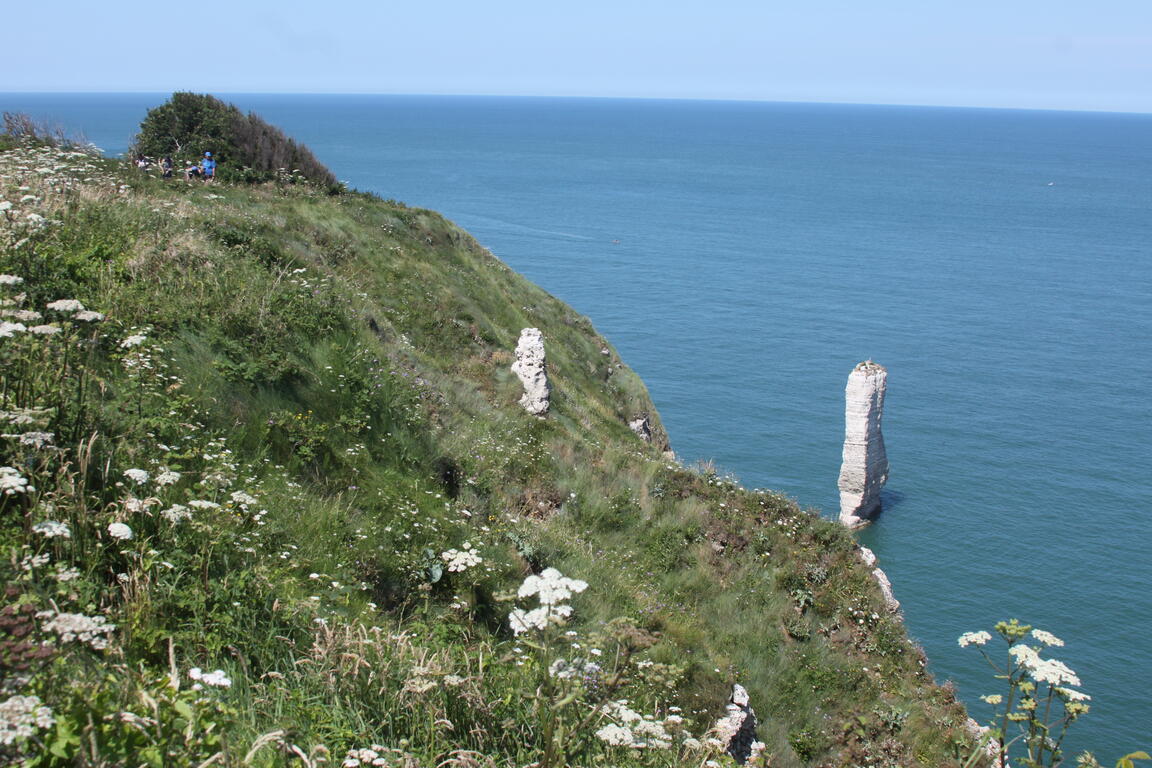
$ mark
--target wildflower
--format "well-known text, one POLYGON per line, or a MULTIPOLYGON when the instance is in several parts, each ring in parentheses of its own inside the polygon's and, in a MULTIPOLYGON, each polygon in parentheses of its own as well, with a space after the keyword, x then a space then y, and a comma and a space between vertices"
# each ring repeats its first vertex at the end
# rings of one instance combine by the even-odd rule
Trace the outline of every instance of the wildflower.
POLYGON ((147 339, 146 335, 140 334, 135 334, 127 337, 120 342, 120 348, 125 349, 129 349, 141 345, 147 339))
POLYGON ((1047 631, 1038 629, 1034 629, 1031 633, 1034 638, 1045 645, 1050 647, 1057 646, 1063 646, 1065 645, 1064 641, 1047 631))
POLYGON ((4 434, 3 437, 11 439, 17 439, 20 444, 39 449, 52 442, 54 438, 53 433, 43 432, 27 432, 19 434, 4 434))
POLYGON ((31 530, 47 538, 71 538, 71 532, 68 525, 59 521, 50 520, 35 524, 31 530))
POLYGON ((22 323, 18 322, 0 321, 0 338, 11 338, 15 333, 27 331, 27 327, 22 323))
POLYGON ((179 481, 181 474, 178 472, 163 468, 160 474, 156 477, 155 482, 156 485, 162 487, 172 485, 179 481))
POLYGON ((969 645, 976 645, 983 646, 991 639, 991 635, 986 631, 979 631, 975 632, 968 632, 961 635, 958 641, 960 647, 965 647, 969 645))
POLYGON ((192 686, 192 690, 201 690, 203 686, 226 688, 231 688, 232 682, 223 670, 219 669, 209 673, 203 673, 201 669, 197 667, 193 667, 188 672, 188 677, 198 682, 192 686))
POLYGON ((207 510, 216 509, 220 509, 220 504, 211 501, 195 499, 188 502, 188 506, 198 509, 207 510))
POLYGON ((1013 656, 1018 664, 1026 668, 1030 668, 1040 661, 1040 657, 1034 649, 1026 645, 1014 645, 1009 650, 1009 654, 1013 656))
POLYGON ((46 305, 46 309, 67 313, 71 313, 84 311, 84 306, 80 301, 72 299, 62 299, 51 302, 46 305))
POLYGON ((58 582, 64 583, 72 581, 80 577, 80 573, 79 569, 71 567, 66 567, 62 565, 57 565, 55 577, 58 582))
POLYGON ((83 614, 59 613, 52 611, 45 611, 37 614, 37 618, 50 619, 42 627, 43 631, 55 633, 64 644, 76 640, 98 650, 106 649, 110 641, 107 636, 116 628, 115 624, 108 623, 105 617, 99 615, 90 617, 83 614))
POLYGON ((88 310, 84 310, 76 313, 73 317, 74 320, 85 322, 97 322, 105 320, 105 315, 99 312, 88 310))
POLYGON ((29 484, 27 479, 22 476, 15 468, 9 467, 0 467, 0 489, 5 495, 10 496, 19 493, 26 493, 35 491, 35 488, 29 484))
POLYGON ((992 695, 988 695, 980 696, 980 699, 993 706, 998 705, 1003 702, 1003 697, 997 693, 992 695))
POLYGON ((55 722, 51 708, 43 706, 38 696, 25 696, 13 695, 0 704, 0 746, 10 746, 18 740, 23 740, 32 737, 36 730, 51 727, 55 722))
POLYGON ((146 484, 150 478, 149 474, 146 470, 135 468, 124 471, 124 474, 128 479, 137 484, 146 484))
POLYGON ((185 505, 175 504, 159 513, 172 524, 176 524, 185 519, 191 519, 192 513, 185 505))
POLYGON ((624 747, 632 745, 634 740, 632 731, 626 727, 615 724, 608 724, 601 728, 595 732, 596 736, 603 741, 611 746, 619 746, 624 747))
MULTIPOLYGON (((25 281, 21 277, 9 274, 0 274, 0 285, 9 286, 14 286, 22 284, 25 281)), ((12 204, 8 203, 9 207, 12 204)))
POLYGON ((133 538, 133 531, 129 526, 123 523, 114 522, 109 524, 108 529, 109 534, 115 539, 120 540, 129 540, 133 538))
POLYGON ((537 594, 540 604, 546 606, 555 605, 570 598, 572 594, 584 591, 588 586, 586 582, 565 577, 555 568, 547 568, 539 575, 529 575, 518 590, 518 595, 522 598, 537 594))
POLYGON ((1032 677, 1038 682, 1046 682, 1054 686, 1064 684, 1079 686, 1081 682, 1076 673, 1060 661, 1053 659, 1040 659, 1029 666, 1029 671, 1032 677))
POLYGON ((1091 700, 1091 696, 1088 695, 1074 689, 1058 687, 1054 690, 1064 698, 1069 701, 1076 702, 1091 700))
POLYGON ((440 554, 441 558, 446 562, 448 571, 453 572, 462 572, 471 567, 482 563, 482 558, 473 551, 468 549, 461 551, 454 549, 450 549, 440 554))
POLYGON ((26 332, 37 335, 54 335, 61 332, 62 329, 58 326, 49 324, 44 324, 28 327, 26 332))

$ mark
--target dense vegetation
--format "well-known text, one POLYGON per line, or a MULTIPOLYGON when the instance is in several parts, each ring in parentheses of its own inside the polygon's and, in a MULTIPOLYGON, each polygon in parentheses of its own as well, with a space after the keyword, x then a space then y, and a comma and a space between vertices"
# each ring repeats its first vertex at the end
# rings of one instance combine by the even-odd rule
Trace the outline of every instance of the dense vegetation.
POLYGON ((0 485, 0 569, 7 600, 0 619, 0 761, 34 766, 187 765, 621 766, 731 764, 715 724, 736 682, 749 689, 764 750, 754 761, 775 766, 959 766, 970 750, 962 707, 930 680, 898 617, 889 613, 849 534, 785 498, 681 465, 662 451, 663 431, 642 383, 584 317, 512 272, 461 230, 434 213, 356 193, 330 196, 311 184, 234 185, 164 180, 73 150, 11 138, 0 144, 0 485), (519 331, 532 325, 545 334, 553 392, 550 415, 532 418, 517 405, 521 385, 508 369, 519 331), (655 442, 643 443, 626 424, 644 412, 654 421, 655 442))
POLYGON ((177 163, 195 163, 207 151, 211 151, 219 164, 218 176, 225 181, 263 182, 275 179, 303 180, 335 191, 341 188, 333 173, 316 159, 311 151, 253 113, 245 114, 236 107, 209 95, 177 92, 166 102, 148 112, 133 143, 132 154, 158 159, 169 156, 177 163))

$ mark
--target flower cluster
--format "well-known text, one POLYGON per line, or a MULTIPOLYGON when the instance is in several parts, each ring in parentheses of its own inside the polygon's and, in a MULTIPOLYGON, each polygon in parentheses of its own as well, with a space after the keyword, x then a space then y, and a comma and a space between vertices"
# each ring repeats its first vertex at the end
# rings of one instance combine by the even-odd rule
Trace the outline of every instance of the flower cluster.
POLYGON ((674 714, 660 720, 652 716, 645 716, 631 709, 626 700, 610 701, 602 707, 602 712, 613 721, 598 729, 595 733, 600 740, 611 746, 626 747, 636 749, 667 749, 672 746, 673 736, 669 731, 679 729, 684 719, 674 714))
POLYGON ((9 496, 19 493, 27 493, 35 491, 35 488, 29 484, 28 480, 21 475, 14 467, 0 467, 0 491, 9 496))
POLYGON ((8 746, 19 740, 23 740, 33 736, 36 730, 51 727, 55 722, 51 708, 43 706, 38 696, 23 696, 15 695, 0 704, 0 745, 8 746))
POLYGON ((462 572, 473 566, 478 565, 482 562, 482 558, 472 549, 472 545, 466 542, 463 546, 462 550, 450 549, 441 553, 441 557, 446 563, 449 572, 462 572))
POLYGON ((108 525, 108 533, 113 539, 120 540, 129 540, 133 538, 134 534, 130 526, 126 524, 117 522, 113 522, 108 525))
POLYGON ((44 611, 37 614, 38 619, 48 619, 41 628, 46 632, 55 633, 63 643, 78 641, 98 650, 107 648, 109 641, 108 635, 116 628, 115 624, 108 623, 105 617, 99 615, 90 617, 83 614, 67 613, 58 613, 54 611, 44 611))
POLYGON ((966 647, 970 645, 984 646, 991 638, 991 634, 986 631, 978 631, 976 632, 966 632, 959 637, 958 642, 960 647, 966 647))
POLYGON ((341 764, 345 768, 355 768, 358 766, 383 766, 387 765, 387 761, 383 754, 388 750, 383 746, 374 744, 370 748, 350 749, 341 764))
POLYGON ((521 634, 532 629, 543 630, 552 625, 562 625, 572 613, 572 606, 561 603, 576 593, 583 592, 588 586, 586 582, 565 577, 556 568, 547 568, 539 575, 529 575, 518 589, 518 596, 523 597, 537 596, 541 606, 529 611, 514 609, 509 616, 509 621, 514 633, 521 634))
POLYGON ((52 520, 48 520, 37 524, 32 527, 32 531, 47 538, 71 538, 71 531, 68 525, 62 522, 52 520))
POLYGON ((232 682, 221 668, 212 672, 204 673, 199 667, 194 667, 188 670, 189 678, 195 681, 191 688, 198 691, 203 689, 204 686, 224 688, 231 688, 232 682))

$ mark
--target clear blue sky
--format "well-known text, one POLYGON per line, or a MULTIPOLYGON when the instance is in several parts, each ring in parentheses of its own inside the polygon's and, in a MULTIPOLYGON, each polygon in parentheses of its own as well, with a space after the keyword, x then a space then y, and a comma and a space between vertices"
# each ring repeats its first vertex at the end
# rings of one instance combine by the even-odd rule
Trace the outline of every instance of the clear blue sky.
POLYGON ((627 96, 956 105, 1152 112, 1152 0, 731 0, 582 0, 566 3, 544 0, 334 0, 307 2, 292 0, 210 0, 173 4, 142 0, 7 3, 0 91, 299 92, 627 96))

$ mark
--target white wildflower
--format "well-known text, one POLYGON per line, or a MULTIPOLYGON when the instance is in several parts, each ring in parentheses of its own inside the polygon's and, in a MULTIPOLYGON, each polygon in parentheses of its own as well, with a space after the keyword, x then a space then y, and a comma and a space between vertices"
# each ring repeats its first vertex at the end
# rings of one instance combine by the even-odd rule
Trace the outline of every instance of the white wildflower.
POLYGON ((1081 685, 1081 681, 1074 671, 1058 660, 1052 659, 1039 659, 1038 661, 1029 665, 1029 671, 1032 677, 1038 682, 1046 682, 1054 686, 1066 684, 1077 686, 1081 685))
POLYGON ((58 563, 55 577, 58 582, 64 583, 72 581, 80 577, 80 573, 79 569, 72 567, 67 567, 58 563))
POLYGON ((547 568, 539 575, 532 575, 528 576, 518 590, 518 596, 523 597, 537 595, 542 606, 555 605, 568 599, 575 593, 583 592, 588 586, 586 582, 565 577, 556 568, 547 568))
MULTIPOLYGON (((193 667, 188 672, 188 677, 200 684, 212 687, 231 688, 232 682, 223 670, 219 669, 209 673, 204 673, 199 667, 193 667)), ((200 690, 199 685, 192 685, 193 690, 200 690)))
POLYGON ((611 746, 627 747, 632 745, 634 741, 633 733, 629 728, 615 724, 607 724, 594 733, 601 740, 611 746))
POLYGON ((441 557, 447 564, 447 568, 449 572, 462 572, 473 566, 480 564, 482 562, 482 558, 472 550, 467 549, 460 551, 453 548, 441 553, 441 557))
POLYGON ((52 711, 49 707, 43 705, 39 697, 13 695, 0 704, 0 745, 9 746, 20 740, 24 740, 33 736, 36 730, 51 727, 55 722, 52 711))
POLYGON ((133 531, 129 526, 123 523, 115 522, 108 525, 108 532, 114 539, 121 540, 129 540, 133 538, 133 531))
POLYGON ((990 695, 985 695, 978 697, 982 700, 989 704, 994 706, 1002 703, 1003 699, 1002 695, 998 694, 994 694, 990 695))
POLYGON ((1034 638, 1045 645, 1050 647, 1057 646, 1057 647, 1065 645, 1064 641, 1047 631, 1038 629, 1034 629, 1031 633, 1034 638))
POLYGON ((0 316, 12 318, 13 320, 25 323, 37 322, 42 319, 41 313, 33 310, 21 309, 17 310, 11 309, 0 310, 0 316))
POLYGON ((128 479, 137 484, 144 484, 148 482, 150 478, 149 474, 146 470, 135 468, 125 470, 124 474, 128 479))
POLYGON ((1023 667, 1030 668, 1040 662, 1040 658, 1036 650, 1029 646, 1021 644, 1013 645, 1009 650, 1009 654, 1015 658, 1017 663, 1023 667))
POLYGON ((85 322, 97 322, 105 320, 105 315, 99 312, 88 310, 84 310, 76 313, 73 317, 74 320, 85 322))
POLYGON ((27 326, 22 323, 18 322, 0 321, 0 338, 9 338, 13 336, 17 333, 27 331, 27 326))
POLYGON ((62 522, 51 520, 36 523, 32 528, 33 532, 37 533, 47 538, 71 538, 71 532, 69 526, 62 522))
POLYGON ((37 618, 50 619, 42 627, 43 631, 55 633, 63 643, 78 641, 98 650, 107 648, 109 642, 108 635, 116 628, 115 624, 108 623, 105 617, 99 615, 90 617, 83 614, 65 613, 57 613, 53 611, 45 611, 37 614, 37 618))
POLYGON ((0 467, 0 491, 9 496, 19 493, 26 493, 35 491, 35 488, 29 484, 27 479, 22 476, 14 467, 0 467))
POLYGON ((177 524, 183 520, 191 519, 192 515, 191 511, 185 505, 175 504, 170 507, 160 512, 160 515, 173 524, 177 524))
POLYGON ((220 504, 206 500, 195 499, 188 502, 188 506, 198 509, 207 510, 220 508, 220 504))
POLYGON ((1091 700, 1091 696, 1087 695, 1080 691, 1073 689, 1061 687, 1057 687, 1056 691, 1068 701, 1082 701, 1091 700))
POLYGON ((80 301, 72 299, 62 299, 51 302, 46 305, 47 309, 66 313, 83 312, 85 308, 80 301))
POLYGON ((60 333, 62 329, 58 326, 50 324, 42 324, 27 328, 27 332, 36 335, 45 335, 43 336, 54 335, 60 333))
POLYGON ((22 445, 24 445, 39 449, 52 442, 55 434, 47 432, 30 432, 15 434, 4 434, 3 438, 16 439, 22 445))
POLYGON ((140 334, 135 334, 127 337, 120 342, 120 348, 125 349, 129 349, 143 344, 147 339, 146 335, 140 334))
POLYGON ((23 284, 24 280, 19 276, 8 274, 0 274, 0 285, 7 286, 14 286, 23 284))
POLYGON ((958 642, 960 647, 965 647, 969 645, 973 645, 984 646, 991 638, 990 632, 984 631, 978 631, 976 632, 969 632, 965 633, 959 637, 958 642))
POLYGON ((250 505, 258 503, 258 499, 243 491, 235 491, 230 496, 231 500, 235 503, 242 506, 250 505))
POLYGON ((181 474, 175 471, 163 468, 159 475, 155 478, 155 485, 162 487, 172 485, 179 481, 181 474))

